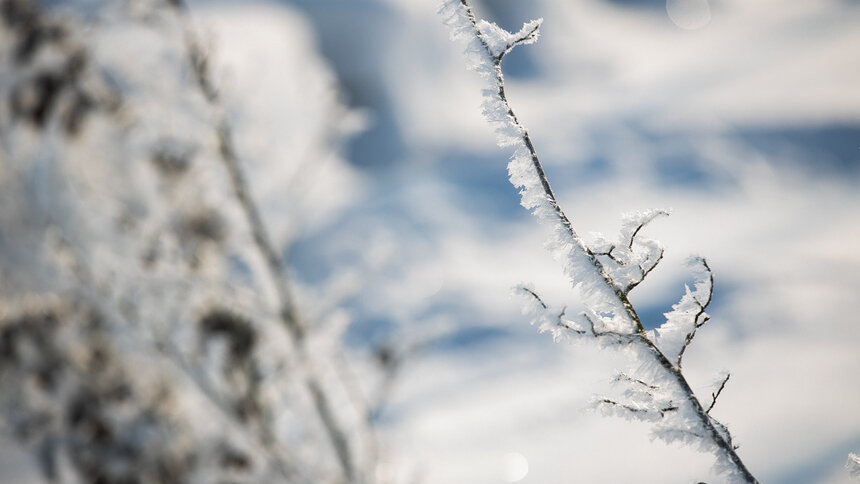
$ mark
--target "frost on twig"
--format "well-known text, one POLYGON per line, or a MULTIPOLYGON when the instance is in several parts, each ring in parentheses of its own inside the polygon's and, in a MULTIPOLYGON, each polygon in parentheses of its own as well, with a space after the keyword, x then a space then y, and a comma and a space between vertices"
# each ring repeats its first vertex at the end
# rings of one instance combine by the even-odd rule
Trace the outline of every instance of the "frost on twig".
POLYGON ((696 257, 690 259, 689 264, 697 278, 692 289, 685 285, 685 293, 677 304, 673 305, 671 312, 665 314, 667 320, 654 331, 652 338, 657 346, 676 366, 680 367, 684 353, 694 338, 698 329, 710 320, 710 316, 705 312, 711 301, 713 293, 713 274, 705 258, 696 257))
POLYGON ((627 214, 623 217, 618 241, 612 244, 599 234, 590 246, 591 251, 597 256, 610 276, 619 286, 624 293, 628 293, 645 279, 644 278, 662 261, 664 249, 659 242, 640 236, 640 232, 652 221, 658 217, 670 215, 668 211, 660 210, 648 210, 643 212, 635 212, 627 214))
POLYGON ((707 409, 698 399, 681 371, 681 359, 698 331, 708 320, 706 309, 711 300, 713 284, 710 268, 702 257, 692 260, 698 279, 667 315, 667 321, 655 331, 646 331, 628 296, 663 259, 663 248, 658 242, 642 237, 642 231, 652 220, 669 213, 660 209, 625 215, 617 242, 611 242, 598 235, 590 245, 581 238, 558 203, 527 131, 517 118, 507 99, 501 65, 504 56, 517 45, 532 43, 537 40, 542 20, 527 22, 519 32, 511 33, 494 24, 476 18, 466 0, 447 0, 439 9, 454 38, 466 42, 465 53, 469 68, 476 71, 487 83, 483 91, 483 113, 495 129, 499 145, 513 150, 508 169, 511 183, 519 190, 522 205, 553 230, 548 245, 553 256, 560 261, 574 288, 580 291, 585 309, 570 317, 566 307, 556 308, 549 304, 531 287, 521 286, 515 290, 529 302, 527 308, 541 332, 550 332, 555 340, 594 341, 600 346, 622 348, 634 362, 634 371, 617 375, 615 382, 622 390, 618 398, 597 397, 593 406, 604 413, 641 419, 654 423, 654 436, 669 442, 682 441, 716 456, 715 470, 738 482, 757 482, 737 454, 728 429, 709 415, 728 378, 712 395, 712 403, 707 409))

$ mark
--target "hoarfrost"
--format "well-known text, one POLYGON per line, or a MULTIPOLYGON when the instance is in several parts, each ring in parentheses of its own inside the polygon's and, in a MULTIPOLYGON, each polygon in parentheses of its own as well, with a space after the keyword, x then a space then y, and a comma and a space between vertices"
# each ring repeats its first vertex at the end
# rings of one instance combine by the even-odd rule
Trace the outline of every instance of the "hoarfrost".
POLYGON ((705 311, 711 300, 713 291, 713 276, 705 259, 698 257, 690 259, 688 263, 697 278, 692 289, 685 285, 685 293, 677 304, 672 306, 672 311, 665 314, 666 320, 662 325, 653 332, 653 339, 655 343, 666 356, 672 358, 674 364, 680 366, 683 353, 693 338, 697 329, 708 321, 709 316, 705 311))

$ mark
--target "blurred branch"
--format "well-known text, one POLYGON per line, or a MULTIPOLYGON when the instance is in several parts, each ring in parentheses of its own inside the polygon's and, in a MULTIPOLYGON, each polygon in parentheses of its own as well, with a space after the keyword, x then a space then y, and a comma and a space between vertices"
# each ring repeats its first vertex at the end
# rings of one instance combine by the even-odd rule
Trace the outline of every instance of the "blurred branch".
POLYGON ((312 369, 305 344, 306 328, 297 311, 287 281, 286 268, 274 245, 251 194, 236 150, 231 126, 223 112, 219 93, 213 84, 208 56, 189 24, 190 13, 183 0, 170 0, 182 23, 187 57, 201 92, 212 108, 219 113, 216 130, 221 158, 230 176, 234 192, 251 229, 256 247, 266 263, 269 278, 276 288, 280 310, 280 318, 288 332, 305 374, 305 385, 313 401, 319 418, 325 429, 347 482, 352 482, 357 478, 354 459, 346 434, 336 419, 330 398, 312 369))
POLYGON ((100 287, 90 269, 93 265, 85 260, 81 251, 77 249, 65 239, 59 238, 55 241, 55 250, 59 251, 78 281, 76 300, 88 301, 110 321, 126 321, 116 325, 121 328, 139 328, 137 342, 145 344, 148 350, 167 356, 167 360, 182 374, 189 379, 216 411, 230 431, 244 437, 246 441, 253 444, 261 454, 267 457, 283 477, 289 480, 296 478, 308 483, 314 482, 308 472, 302 470, 300 463, 289 458, 288 453, 266 433, 269 429, 258 427, 254 430, 239 419, 207 373, 192 363, 172 338, 167 338, 163 341, 158 340, 152 332, 152 327, 139 321, 131 321, 128 316, 114 310, 107 302, 113 300, 113 295, 106 292, 106 288, 100 287))

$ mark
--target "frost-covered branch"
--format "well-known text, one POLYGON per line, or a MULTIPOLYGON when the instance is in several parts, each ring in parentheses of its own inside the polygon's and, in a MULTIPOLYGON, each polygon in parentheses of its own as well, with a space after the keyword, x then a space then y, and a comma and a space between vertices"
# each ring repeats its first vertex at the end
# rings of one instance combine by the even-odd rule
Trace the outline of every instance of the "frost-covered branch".
POLYGON ((659 217, 669 215, 669 211, 659 210, 650 210, 643 212, 635 212, 624 215, 619 236, 616 242, 608 241, 597 233, 595 239, 589 246, 591 251, 595 256, 604 257, 603 264, 611 279, 618 285, 622 287, 622 291, 625 295, 641 283, 650 272, 655 269, 663 257, 664 250, 658 242, 640 236, 640 232, 651 222, 659 217))
POLYGON ((566 318, 566 307, 558 309, 549 307, 532 288, 525 286, 520 286, 515 289, 515 293, 526 296, 532 304, 525 306, 524 312, 532 315, 532 324, 537 324, 540 332, 550 332, 556 342, 567 341, 582 337, 598 339, 605 346, 628 344, 638 339, 639 335, 635 333, 625 333, 606 328, 602 318, 590 310, 581 312, 575 319, 566 318))
POLYGON ((623 348, 636 362, 635 376, 620 376, 615 382, 627 385, 624 402, 609 398, 598 398, 596 406, 606 411, 642 418, 655 422, 654 435, 668 441, 683 440, 715 455, 717 472, 726 472, 733 481, 757 483, 736 452, 728 431, 708 414, 712 406, 706 409, 698 399, 681 371, 682 356, 700 328, 708 321, 706 309, 712 297, 713 279, 705 259, 696 259, 698 271, 703 275, 667 316, 667 321, 655 331, 646 331, 628 296, 663 259, 663 248, 659 243, 642 237, 641 232, 652 220, 668 213, 657 209, 624 216, 618 241, 610 242, 599 236, 589 245, 578 234, 571 221, 559 205, 528 133, 515 114, 507 99, 501 65, 503 58, 515 46, 533 43, 537 40, 542 19, 527 22, 519 32, 511 33, 492 23, 476 18, 467 0, 447 0, 439 9, 455 40, 463 40, 469 68, 476 71, 487 83, 483 92, 483 114, 495 128, 499 145, 514 150, 507 168, 511 183, 519 189, 522 205, 552 227, 552 235, 548 245, 554 257, 561 262, 574 288, 580 291, 585 307, 577 318, 568 319, 565 308, 555 310, 531 288, 521 286, 516 291, 529 300, 529 309, 541 331, 551 332, 555 340, 595 340, 601 345, 623 348))

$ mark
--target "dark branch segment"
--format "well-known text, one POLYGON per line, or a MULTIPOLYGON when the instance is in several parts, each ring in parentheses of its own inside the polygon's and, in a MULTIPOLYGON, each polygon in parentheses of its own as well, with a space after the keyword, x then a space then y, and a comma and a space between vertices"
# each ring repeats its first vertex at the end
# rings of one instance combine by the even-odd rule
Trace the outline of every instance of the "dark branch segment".
POLYGON ((722 392, 726 385, 731 375, 727 373, 725 377, 722 381, 717 391, 711 394, 713 400, 705 412, 709 414, 711 410, 712 410, 716 403, 717 399, 722 392))

